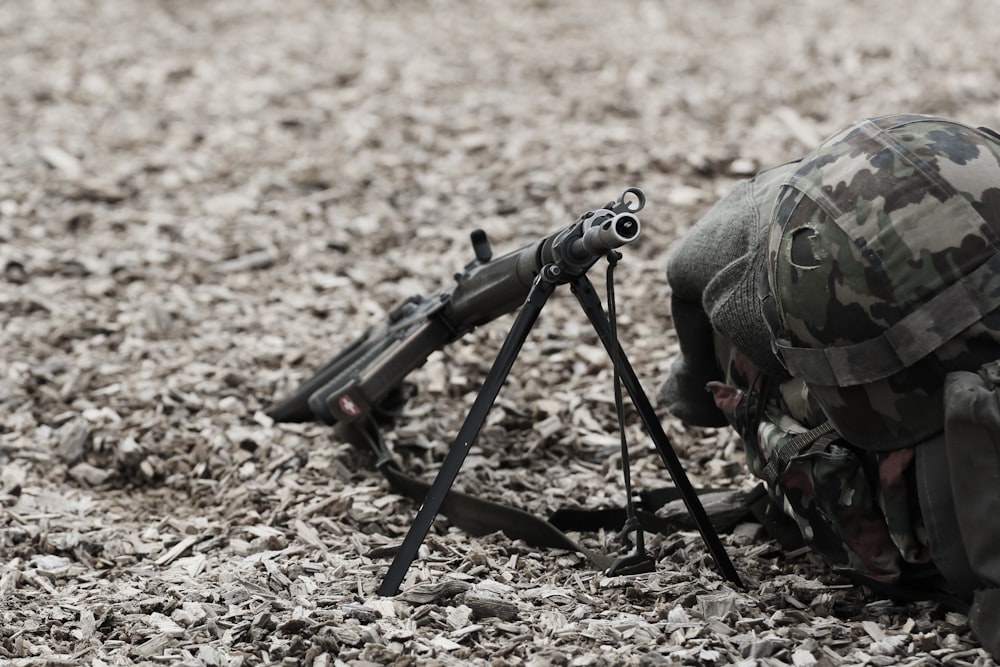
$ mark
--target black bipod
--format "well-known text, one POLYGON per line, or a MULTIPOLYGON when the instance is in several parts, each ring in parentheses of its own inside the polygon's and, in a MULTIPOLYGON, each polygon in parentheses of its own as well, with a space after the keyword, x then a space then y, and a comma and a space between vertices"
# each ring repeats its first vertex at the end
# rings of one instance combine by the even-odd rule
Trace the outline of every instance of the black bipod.
MULTIPOLYGON (((539 272, 463 424, 377 592, 380 596, 393 596, 397 594, 405 576, 441 507, 482 427, 497 396, 544 305, 559 284, 569 284, 611 357, 646 429, 653 441, 721 573, 732 583, 741 585, 740 579, 694 489, 687 477, 634 371, 622 350, 617 348, 611 326, 591 283, 585 274, 566 277, 557 264, 548 264, 539 272)), ((642 537, 640 528, 637 532, 637 551, 619 559, 612 567, 618 574, 646 572, 654 564, 642 548, 642 537)))

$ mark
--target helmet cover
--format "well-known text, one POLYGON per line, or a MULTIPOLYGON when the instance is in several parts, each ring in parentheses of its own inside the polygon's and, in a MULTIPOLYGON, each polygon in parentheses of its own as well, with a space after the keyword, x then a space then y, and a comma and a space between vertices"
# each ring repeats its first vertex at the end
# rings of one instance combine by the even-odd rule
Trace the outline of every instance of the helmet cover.
POLYGON ((909 446, 941 430, 943 415, 942 386, 947 371, 972 370, 1000 355, 1000 144, 993 134, 940 118, 915 115, 892 115, 861 121, 833 136, 801 160, 798 168, 780 188, 768 241, 768 279, 775 312, 769 319, 779 355, 792 375, 802 377, 840 434, 855 445, 881 449, 909 446))

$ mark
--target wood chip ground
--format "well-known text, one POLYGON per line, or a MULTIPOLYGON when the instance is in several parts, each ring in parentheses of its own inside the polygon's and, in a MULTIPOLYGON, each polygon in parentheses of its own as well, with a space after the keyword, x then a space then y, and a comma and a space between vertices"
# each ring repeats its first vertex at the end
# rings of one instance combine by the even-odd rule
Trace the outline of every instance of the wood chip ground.
MULTIPOLYGON (((914 111, 1000 126, 995 38, 1000 6, 991 0, 852 2, 518 0, 470 3, 453 0, 211 0, 3 0, 0 11, 0 663, 8 665, 521 665, 989 665, 962 617, 929 603, 897 604, 839 580, 809 553, 784 554, 752 524, 723 537, 746 586, 737 590, 720 578, 696 532, 649 537, 656 573, 607 579, 574 554, 535 549, 496 534, 475 539, 439 521, 395 599, 373 594, 416 509, 389 491, 367 456, 338 441, 327 426, 272 424, 265 409, 404 297, 441 286, 472 257, 467 234, 482 227, 502 252, 549 233, 636 185, 648 194, 641 240, 627 249, 617 274, 622 340, 651 395, 675 353, 663 269, 668 248, 736 179, 792 157, 849 121, 878 113, 914 111)), ((459 479, 464 489, 544 515, 562 507, 602 507, 622 500, 608 363, 572 298, 556 297, 545 310, 459 479)), ((388 442, 409 469, 428 477, 436 470, 511 321, 505 318, 431 358, 413 377, 421 390, 388 442)), ((727 431, 690 431, 664 413, 663 422, 695 484, 749 488, 740 452, 727 431)), ((668 476, 631 424, 637 483, 659 487, 668 476)), ((612 534, 579 537, 599 550, 621 549, 612 534)))

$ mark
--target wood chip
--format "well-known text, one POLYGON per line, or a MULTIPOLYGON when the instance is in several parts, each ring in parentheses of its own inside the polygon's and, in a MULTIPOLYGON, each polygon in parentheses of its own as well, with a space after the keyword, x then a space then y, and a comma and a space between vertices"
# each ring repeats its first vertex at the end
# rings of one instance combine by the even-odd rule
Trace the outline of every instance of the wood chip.
POLYGON ((159 557, 154 561, 156 565, 163 566, 171 563, 189 549, 201 539, 199 536, 187 536, 178 542, 166 552, 159 557))

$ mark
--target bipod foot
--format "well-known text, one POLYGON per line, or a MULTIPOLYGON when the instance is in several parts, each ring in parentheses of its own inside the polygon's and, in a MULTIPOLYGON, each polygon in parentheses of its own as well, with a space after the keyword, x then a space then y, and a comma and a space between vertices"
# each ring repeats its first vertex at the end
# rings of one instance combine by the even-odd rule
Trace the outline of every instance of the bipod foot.
POLYGON ((642 574, 655 571, 655 561, 648 553, 638 548, 629 554, 618 558, 604 571, 607 576, 622 576, 642 574))
POLYGON ((621 576, 642 574, 655 571, 655 560, 646 552, 644 544, 644 535, 642 527, 634 516, 634 507, 629 502, 629 512, 633 516, 627 520, 619 535, 625 547, 632 547, 633 544, 628 535, 634 531, 636 537, 634 549, 631 553, 617 558, 605 571, 606 576, 621 576))

